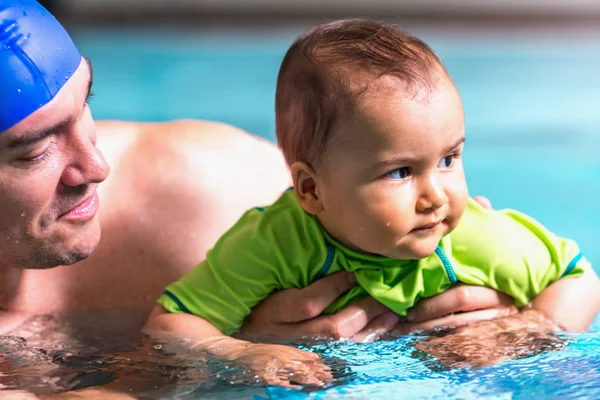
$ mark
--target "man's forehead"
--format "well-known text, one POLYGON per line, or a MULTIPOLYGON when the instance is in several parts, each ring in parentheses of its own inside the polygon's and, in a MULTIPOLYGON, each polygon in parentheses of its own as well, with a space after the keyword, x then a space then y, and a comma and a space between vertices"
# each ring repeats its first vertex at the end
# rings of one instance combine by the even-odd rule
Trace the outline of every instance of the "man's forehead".
POLYGON ((40 135, 47 131, 55 129, 65 124, 79 113, 85 101, 90 89, 92 75, 91 65, 88 59, 82 58, 79 66, 73 75, 53 99, 17 124, 0 134, 0 150, 6 148, 15 147, 12 143, 19 142, 23 137, 40 135))

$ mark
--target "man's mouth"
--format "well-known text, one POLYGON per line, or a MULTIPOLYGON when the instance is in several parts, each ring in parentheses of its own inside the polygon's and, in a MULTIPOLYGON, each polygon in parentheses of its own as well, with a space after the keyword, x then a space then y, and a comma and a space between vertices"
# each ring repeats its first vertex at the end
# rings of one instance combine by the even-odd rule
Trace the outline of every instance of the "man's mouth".
POLYGON ((84 221, 92 218, 96 213, 98 209, 99 205, 99 201, 97 193, 94 190, 89 196, 73 207, 66 212, 60 215, 57 219, 64 219, 76 221, 84 221))

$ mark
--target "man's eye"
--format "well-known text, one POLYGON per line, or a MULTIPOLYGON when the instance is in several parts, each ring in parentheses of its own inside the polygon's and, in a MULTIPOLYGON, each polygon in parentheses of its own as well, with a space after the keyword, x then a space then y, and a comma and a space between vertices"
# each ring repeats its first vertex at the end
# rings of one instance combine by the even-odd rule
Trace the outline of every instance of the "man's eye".
POLYGON ((33 164, 38 163, 42 161, 49 155, 50 151, 49 149, 45 149, 43 152, 33 155, 26 157, 19 158, 18 161, 28 164, 33 164))
POLYGON ((90 92, 89 92, 87 97, 85 101, 86 105, 90 105, 89 104, 94 96, 95 94, 91 89, 90 92))

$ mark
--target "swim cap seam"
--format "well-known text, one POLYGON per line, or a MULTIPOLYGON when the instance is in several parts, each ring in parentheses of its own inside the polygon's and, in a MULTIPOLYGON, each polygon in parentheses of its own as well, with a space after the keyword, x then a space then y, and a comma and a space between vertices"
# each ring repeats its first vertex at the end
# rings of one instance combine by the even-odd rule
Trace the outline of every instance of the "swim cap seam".
MULTIPOLYGON (((0 25, 0 41, 6 50, 10 50, 17 58, 19 58, 28 71, 30 72, 35 83, 43 88, 46 94, 46 99, 49 99, 44 103, 40 104, 40 107, 52 100, 54 96, 53 96, 49 87, 44 78, 43 74, 32 59, 27 54, 23 49, 21 45, 26 36, 19 32, 19 25, 17 21, 13 20, 5 20, 0 25)), ((6 8, 4 9, 0 9, 0 12, 4 11, 6 8)))

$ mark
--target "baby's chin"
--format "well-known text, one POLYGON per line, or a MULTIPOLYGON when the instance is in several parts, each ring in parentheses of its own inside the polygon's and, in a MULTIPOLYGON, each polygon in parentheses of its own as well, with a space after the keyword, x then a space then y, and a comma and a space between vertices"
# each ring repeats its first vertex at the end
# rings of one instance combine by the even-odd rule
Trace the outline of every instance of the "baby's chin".
POLYGON ((438 241, 434 245, 424 246, 419 246, 416 248, 411 249, 411 254, 412 252, 410 259, 421 259, 426 258, 432 255, 435 251, 438 245, 438 241))
POLYGON ((411 238, 410 242, 400 244, 394 249, 390 249, 388 257, 398 259, 422 259, 431 256, 436 250, 441 240, 446 234, 447 227, 440 227, 442 232, 436 232, 431 234, 426 237, 415 237, 411 238))
POLYGON ((428 243, 423 243, 426 241, 422 241, 419 243, 415 243, 408 246, 406 245, 401 245, 397 247, 386 252, 385 256, 389 258, 401 260, 413 260, 426 258, 434 253, 440 241, 431 240, 427 240, 428 243))

